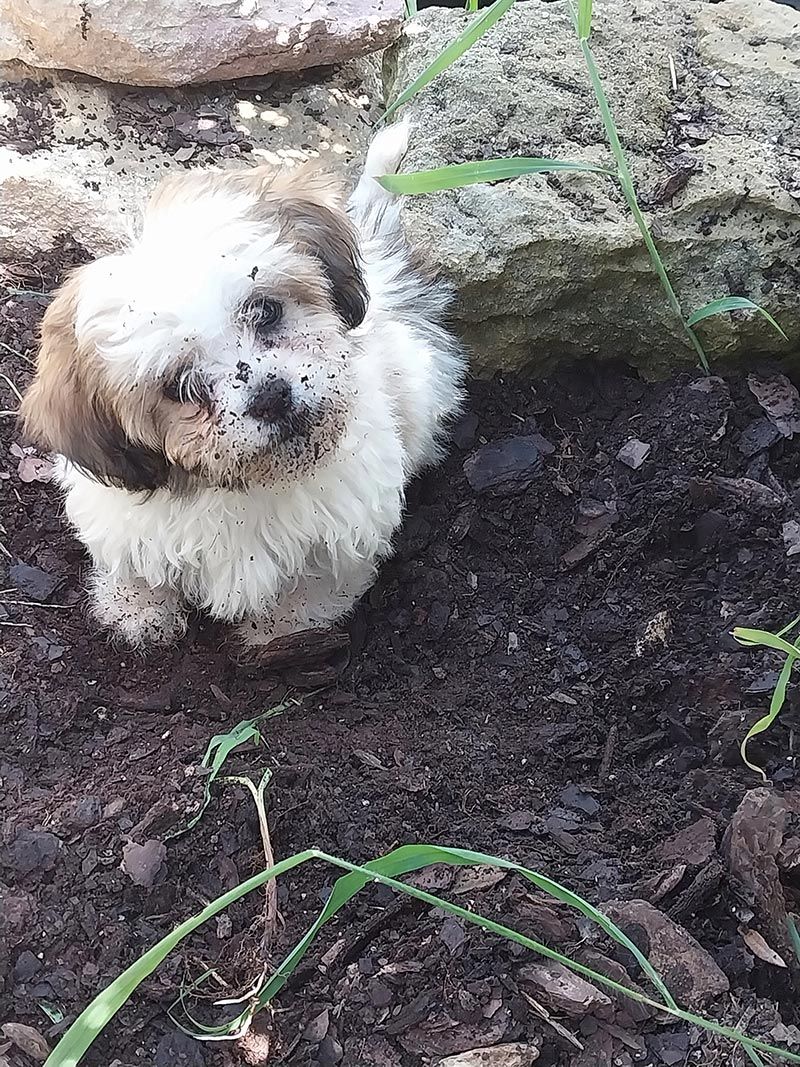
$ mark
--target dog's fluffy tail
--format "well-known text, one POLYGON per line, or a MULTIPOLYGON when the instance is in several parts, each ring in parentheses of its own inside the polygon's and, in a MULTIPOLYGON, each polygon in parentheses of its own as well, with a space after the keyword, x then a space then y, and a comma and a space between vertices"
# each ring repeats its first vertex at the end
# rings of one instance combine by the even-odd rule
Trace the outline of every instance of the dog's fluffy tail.
POLYGON ((396 205, 397 197, 383 188, 377 179, 383 175, 397 173, 408 147, 410 128, 408 120, 404 119, 381 130, 373 139, 369 147, 361 176, 349 202, 349 210, 356 224, 364 235, 378 236, 384 229, 393 230, 398 222, 391 211, 387 219, 387 208, 396 205))

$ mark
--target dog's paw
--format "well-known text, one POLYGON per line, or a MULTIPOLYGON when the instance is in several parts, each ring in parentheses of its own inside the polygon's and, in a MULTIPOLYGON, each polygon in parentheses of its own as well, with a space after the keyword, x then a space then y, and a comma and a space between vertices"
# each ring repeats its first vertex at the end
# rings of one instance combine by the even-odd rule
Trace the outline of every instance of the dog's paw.
POLYGON ((174 643, 185 634, 187 626, 187 616, 174 592, 167 590, 152 589, 143 582, 122 583, 98 574, 93 577, 91 595, 93 616, 99 624, 110 631, 113 637, 136 649, 141 649, 151 645, 166 645, 174 643))

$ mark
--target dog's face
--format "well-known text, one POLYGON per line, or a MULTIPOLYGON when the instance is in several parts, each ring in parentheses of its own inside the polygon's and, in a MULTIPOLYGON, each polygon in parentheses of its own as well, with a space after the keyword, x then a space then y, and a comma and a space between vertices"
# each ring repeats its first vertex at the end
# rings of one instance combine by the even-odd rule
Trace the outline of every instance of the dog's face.
POLYGON ((37 373, 21 409, 26 431, 41 446, 59 453, 104 482, 137 490, 207 485, 238 487, 294 480, 325 460, 343 434, 355 389, 350 331, 365 318, 366 298, 355 235, 343 209, 340 191, 330 180, 300 172, 255 171, 189 174, 161 185, 148 205, 142 237, 129 252, 103 258, 79 270, 55 297, 44 318, 37 373))

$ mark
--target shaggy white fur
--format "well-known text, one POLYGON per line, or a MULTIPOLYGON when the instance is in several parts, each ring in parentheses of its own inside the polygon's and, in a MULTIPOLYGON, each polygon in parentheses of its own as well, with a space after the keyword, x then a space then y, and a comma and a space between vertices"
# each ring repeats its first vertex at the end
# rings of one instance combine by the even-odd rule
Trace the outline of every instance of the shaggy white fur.
MULTIPOLYGON (((302 629, 324 626, 346 615, 374 580, 378 563, 392 551, 392 538, 402 518, 405 486, 417 472, 437 460, 450 417, 457 411, 466 362, 459 346, 440 324, 449 300, 448 288, 421 275, 403 240, 397 201, 374 180, 376 175, 396 171, 406 149, 408 127, 398 123, 376 136, 347 209, 359 235, 369 307, 362 323, 337 339, 336 387, 342 422, 334 444, 309 466, 286 464, 281 476, 233 488, 202 486, 179 492, 163 487, 148 493, 105 484, 63 458, 58 467, 69 519, 94 560, 92 589, 96 618, 134 645, 175 640, 184 630, 188 607, 199 608, 216 618, 240 623, 245 640, 258 645, 302 629)), ((221 339, 214 351, 215 361, 236 360, 242 352, 225 348, 223 325, 209 320, 218 312, 210 294, 231 268, 224 251, 233 240, 237 259, 252 251, 254 265, 269 257, 289 263, 276 234, 248 233, 240 202, 218 193, 213 217, 188 203, 166 207, 148 223, 143 238, 127 257, 115 257, 111 270, 139 295, 128 304, 129 319, 150 308, 140 294, 153 295, 150 340, 143 345, 141 323, 117 323, 105 348, 98 346, 118 377, 146 375, 165 363, 164 342, 193 345, 173 323, 199 322, 198 331, 221 339), (184 268, 194 288, 161 277, 143 252, 162 241, 172 249, 170 272, 184 268)), ((90 273, 79 295, 76 331, 80 337, 108 318, 110 269, 97 264, 96 286, 90 273)), ((279 346, 269 353, 269 371, 292 379, 291 352, 279 346)), ((235 409, 227 433, 233 442, 257 432, 235 409)), ((317 379, 302 384, 324 400, 325 378, 317 369, 317 379)), ((232 382, 223 397, 230 409, 242 403, 232 382)))

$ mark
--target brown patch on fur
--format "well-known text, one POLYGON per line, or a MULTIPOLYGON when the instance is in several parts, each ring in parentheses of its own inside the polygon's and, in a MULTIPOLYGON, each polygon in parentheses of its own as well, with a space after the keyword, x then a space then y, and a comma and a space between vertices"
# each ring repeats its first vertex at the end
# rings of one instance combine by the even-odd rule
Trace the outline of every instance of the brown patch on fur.
POLYGON ((347 328, 352 329, 360 325, 366 315, 368 300, 366 286, 361 267, 356 233, 344 212, 299 199, 287 199, 281 201, 278 211, 281 224, 281 237, 291 242, 301 252, 316 259, 320 264, 329 282, 331 299, 334 307, 347 328))
POLYGON ((136 434, 141 398, 132 401, 131 394, 116 395, 111 391, 102 365, 95 355, 79 349, 74 326, 81 271, 79 270, 59 291, 44 316, 36 375, 24 398, 20 411, 25 434, 41 448, 62 455, 103 482, 135 490, 153 490, 167 483, 167 459, 146 437, 136 434), (128 425, 124 430, 119 408, 127 408, 128 425))
POLYGON ((200 469, 213 443, 214 426, 212 417, 208 410, 197 405, 184 403, 180 404, 161 400, 156 411, 155 421, 161 432, 164 452, 169 462, 187 472, 194 472, 200 469))
POLYGON ((269 179, 263 178, 260 187, 260 197, 275 208, 281 229, 280 236, 295 246, 300 253, 313 257, 320 263, 329 283, 333 305, 347 327, 351 330, 362 322, 367 310, 367 292, 360 261, 357 233, 344 208, 344 187, 339 179, 307 165, 294 170, 278 170, 269 179))

